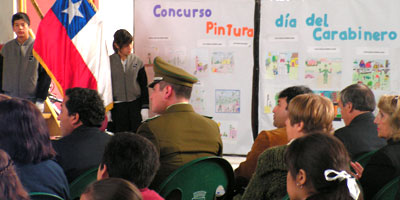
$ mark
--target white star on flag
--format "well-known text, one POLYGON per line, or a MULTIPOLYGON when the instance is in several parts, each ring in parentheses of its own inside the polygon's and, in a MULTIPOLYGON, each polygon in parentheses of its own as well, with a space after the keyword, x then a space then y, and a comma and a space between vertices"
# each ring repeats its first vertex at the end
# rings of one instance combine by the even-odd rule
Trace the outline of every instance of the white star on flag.
POLYGON ((70 25, 72 21, 75 16, 84 18, 84 17, 80 11, 79 10, 80 4, 81 6, 82 1, 79 1, 75 3, 72 2, 72 0, 69 0, 69 4, 67 9, 63 10, 62 13, 67 13, 69 18, 69 23, 70 25))

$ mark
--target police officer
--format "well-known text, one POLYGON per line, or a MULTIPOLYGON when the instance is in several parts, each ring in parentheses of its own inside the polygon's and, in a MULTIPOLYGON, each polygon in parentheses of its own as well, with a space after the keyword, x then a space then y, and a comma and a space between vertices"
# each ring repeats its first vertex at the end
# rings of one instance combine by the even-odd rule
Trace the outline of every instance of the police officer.
POLYGON ((138 129, 137 133, 146 137, 154 143, 159 153, 160 159, 160 169, 149 188, 157 188, 172 172, 188 162, 201 157, 210 156, 222 156, 222 143, 218 126, 216 122, 195 112, 189 102, 193 84, 197 82, 197 78, 183 70, 166 62, 159 57, 154 58, 154 81, 147 86, 153 89, 150 97, 150 110, 160 115, 144 122, 138 129))

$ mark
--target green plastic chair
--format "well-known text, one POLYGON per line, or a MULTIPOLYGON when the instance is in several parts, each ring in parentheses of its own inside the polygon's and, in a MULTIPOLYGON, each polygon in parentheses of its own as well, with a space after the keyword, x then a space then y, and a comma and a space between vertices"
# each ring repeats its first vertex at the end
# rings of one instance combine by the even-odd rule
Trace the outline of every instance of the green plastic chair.
POLYGON ((290 200, 288 193, 287 195, 286 195, 281 199, 284 200, 290 200))
POLYGON ((396 198, 396 194, 398 191, 399 187, 399 183, 400 177, 397 177, 385 185, 384 187, 379 190, 377 194, 376 193, 372 200, 395 200, 396 198))
POLYGON ((173 196, 180 196, 184 200, 190 199, 193 200, 203 200, 225 199, 231 198, 233 190, 234 178, 233 170, 229 162, 220 157, 212 156, 214 157, 205 157, 194 160, 186 164, 173 172, 156 190, 160 195, 166 199, 170 199, 173 196))
POLYGON ((360 156, 353 161, 355 161, 359 163, 364 167, 365 167, 371 158, 373 154, 374 154, 378 151, 376 150, 369 152, 364 154, 360 156))
POLYGON ((33 193, 29 193, 29 195, 31 199, 32 200, 64 200, 63 198, 57 195, 43 192, 31 192, 33 193))
POLYGON ((79 199, 82 193, 89 184, 97 180, 97 173, 98 167, 94 168, 93 168, 87 171, 74 180, 69 186, 70 190, 70 195, 72 200, 79 199))

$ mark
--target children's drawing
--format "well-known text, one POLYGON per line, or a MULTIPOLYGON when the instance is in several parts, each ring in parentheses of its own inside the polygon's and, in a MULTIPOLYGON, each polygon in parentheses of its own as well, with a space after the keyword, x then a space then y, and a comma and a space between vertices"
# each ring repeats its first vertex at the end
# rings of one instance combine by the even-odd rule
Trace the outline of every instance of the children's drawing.
POLYGON ((217 89, 215 92, 215 103, 216 101, 215 108, 215 112, 218 113, 240 113, 240 90, 227 90, 217 89))
POLYGON ((389 60, 378 59, 376 60, 368 60, 360 59, 353 62, 353 83, 363 83, 372 89, 377 90, 390 90, 390 65, 389 60))
POLYGON ((314 90, 313 93, 318 94, 320 95, 328 98, 333 102, 334 106, 335 116, 334 120, 336 121, 340 121, 341 119, 341 114, 340 109, 338 105, 339 99, 339 91, 330 91, 318 90, 314 90))
POLYGON ((217 120, 217 123, 219 127, 220 131, 221 139, 224 140, 237 140, 238 128, 238 122, 236 121, 227 121, 217 120))
POLYGON ((204 87, 199 86, 195 85, 193 88, 190 100, 190 104, 193 106, 194 110, 198 113, 203 113, 205 110, 205 91, 204 87))
POLYGON ((265 77, 266 79, 270 79, 297 80, 298 78, 298 53, 296 52, 279 52, 281 53, 268 52, 265 63, 266 71, 265 77))
POLYGON ((146 64, 153 64, 153 61, 156 56, 160 56, 160 54, 159 47, 155 46, 149 46, 145 47, 145 52, 148 52, 145 55, 145 60, 142 61, 146 64))
POLYGON ((234 57, 232 52, 213 52, 211 58, 211 71, 214 73, 233 73, 234 63, 234 57))
POLYGON ((342 63, 340 58, 321 58, 319 59, 310 59, 306 60, 305 65, 306 66, 305 71, 305 84, 310 85, 316 86, 316 88, 332 88, 336 87, 340 85, 342 70, 342 63))
POLYGON ((264 113, 267 114, 272 113, 274 107, 277 103, 278 95, 279 94, 273 91, 264 91, 264 113))
POLYGON ((186 56, 186 48, 184 47, 167 47, 166 50, 166 58, 165 58, 167 62, 174 65, 179 67, 183 67, 185 62, 186 56))
POLYGON ((194 72, 192 73, 196 76, 202 76, 207 75, 210 67, 209 61, 208 50, 204 49, 196 49, 192 51, 192 60, 194 60, 194 69, 191 69, 189 70, 194 72))

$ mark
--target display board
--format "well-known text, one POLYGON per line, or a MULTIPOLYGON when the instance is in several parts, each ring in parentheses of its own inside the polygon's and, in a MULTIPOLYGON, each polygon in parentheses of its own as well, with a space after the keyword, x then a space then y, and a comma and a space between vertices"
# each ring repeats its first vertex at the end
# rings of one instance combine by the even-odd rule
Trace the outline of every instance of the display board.
MULTIPOLYGON (((259 130, 273 129, 273 117, 272 110, 276 103, 276 96, 278 92, 287 87, 295 85, 306 85, 316 92, 329 97, 335 102, 338 97, 338 91, 353 83, 361 82, 366 84, 373 90, 377 101, 382 94, 399 94, 400 88, 399 72, 400 38, 400 15, 398 11, 400 7, 400 0, 302 0, 280 1, 274 0, 261 0, 261 7, 259 64, 260 68, 259 97, 259 130)), ((334 128, 342 127, 344 123, 334 122, 334 128)))
POLYGON ((135 0, 135 53, 147 64, 151 64, 155 56, 159 56, 168 62, 182 68, 196 76, 200 81, 194 86, 190 102, 198 113, 212 117, 219 125, 225 154, 246 154, 253 143, 251 128, 251 110, 253 66, 254 9, 255 5, 254 1, 243 0, 135 0))

